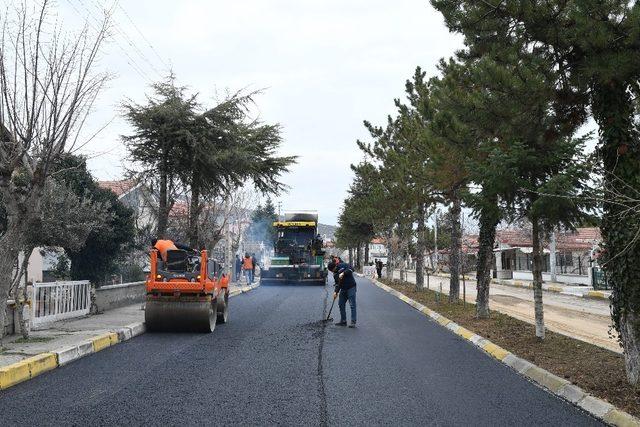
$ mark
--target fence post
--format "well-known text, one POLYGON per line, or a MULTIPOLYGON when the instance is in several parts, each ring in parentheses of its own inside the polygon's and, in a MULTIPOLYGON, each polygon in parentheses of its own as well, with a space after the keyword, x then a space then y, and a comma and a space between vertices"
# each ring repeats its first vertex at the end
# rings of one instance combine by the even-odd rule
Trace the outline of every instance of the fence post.
POLYGON ((55 292, 54 297, 54 315, 57 316, 60 312, 61 289, 61 287, 59 284, 56 284, 54 288, 55 292))

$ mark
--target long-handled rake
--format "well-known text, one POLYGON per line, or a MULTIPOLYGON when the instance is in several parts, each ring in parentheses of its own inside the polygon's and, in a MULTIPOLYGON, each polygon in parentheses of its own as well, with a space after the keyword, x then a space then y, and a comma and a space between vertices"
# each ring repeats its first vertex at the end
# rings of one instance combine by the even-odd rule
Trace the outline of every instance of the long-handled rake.
POLYGON ((329 310, 327 318, 326 317, 325 322, 332 321, 333 319, 334 318, 330 317, 333 307, 335 303, 336 298, 337 298, 335 294, 334 295, 331 306, 330 305, 330 310, 329 310))

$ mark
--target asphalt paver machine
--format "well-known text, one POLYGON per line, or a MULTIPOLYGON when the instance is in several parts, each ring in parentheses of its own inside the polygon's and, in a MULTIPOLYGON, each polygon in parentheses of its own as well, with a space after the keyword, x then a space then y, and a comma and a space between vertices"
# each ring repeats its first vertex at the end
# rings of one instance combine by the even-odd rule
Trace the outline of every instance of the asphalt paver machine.
POLYGON ((291 212, 285 214, 284 221, 273 222, 273 226, 277 229, 277 237, 274 247, 274 255, 271 259, 270 267, 261 271, 261 284, 306 284, 325 285, 327 278, 327 270, 324 264, 324 258, 323 241, 317 233, 318 227, 318 214, 314 212, 291 212))

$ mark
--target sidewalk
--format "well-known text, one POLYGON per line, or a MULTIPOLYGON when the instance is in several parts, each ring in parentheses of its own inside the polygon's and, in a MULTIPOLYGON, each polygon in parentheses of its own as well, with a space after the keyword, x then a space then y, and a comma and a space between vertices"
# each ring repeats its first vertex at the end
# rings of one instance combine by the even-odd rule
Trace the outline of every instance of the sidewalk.
MULTIPOLYGON (((612 290, 594 290, 593 287, 587 286, 572 285, 554 282, 544 282, 542 286, 543 291, 557 293, 582 298, 589 298, 610 300, 609 299, 612 293, 612 290)), ((492 284, 496 284, 504 286, 509 286, 529 289, 533 289, 533 281, 516 280, 492 279, 492 284)))
MULTIPOLYGON (((595 290, 590 286, 573 285, 556 282, 543 282, 542 287, 543 291, 556 293, 581 298, 588 298, 609 300, 612 290, 595 290)), ((491 283, 498 285, 529 289, 533 289, 533 282, 526 280, 504 279, 492 279, 491 283)), ((450 277, 449 273, 441 273, 439 274, 432 274, 431 277, 450 277)), ((466 280, 475 282, 475 274, 468 274, 466 280)), ((415 270, 407 270, 407 273, 415 276, 415 270)), ((400 274, 396 269, 396 275, 400 274)))
MULTIPOLYGON (((4 345, 0 352, 0 370, 4 367, 44 353, 55 353, 58 357, 58 364, 64 364, 90 353, 97 351, 94 342, 99 338, 104 338, 96 346, 108 346, 131 338, 144 332, 144 314, 143 303, 137 303, 124 307, 118 308, 99 314, 61 321, 47 325, 46 329, 31 331, 29 340, 25 342, 21 335, 13 335, 4 338, 4 345), (118 339, 113 338, 114 333, 118 339)), ((234 296, 252 289, 243 285, 232 283, 230 287, 230 295, 234 296)))

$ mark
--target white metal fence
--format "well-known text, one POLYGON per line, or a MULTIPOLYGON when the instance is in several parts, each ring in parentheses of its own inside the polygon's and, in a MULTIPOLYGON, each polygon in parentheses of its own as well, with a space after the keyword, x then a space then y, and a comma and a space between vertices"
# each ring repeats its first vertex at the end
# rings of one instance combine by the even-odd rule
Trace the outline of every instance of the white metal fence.
POLYGON ((89 314, 91 302, 90 293, 90 285, 89 281, 68 281, 64 282, 38 283, 33 284, 32 312, 31 323, 34 329, 41 325, 56 321, 85 315, 89 314))

